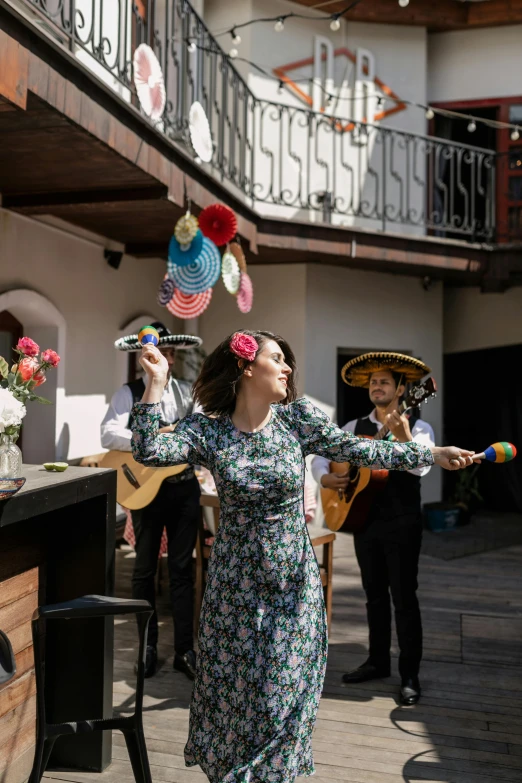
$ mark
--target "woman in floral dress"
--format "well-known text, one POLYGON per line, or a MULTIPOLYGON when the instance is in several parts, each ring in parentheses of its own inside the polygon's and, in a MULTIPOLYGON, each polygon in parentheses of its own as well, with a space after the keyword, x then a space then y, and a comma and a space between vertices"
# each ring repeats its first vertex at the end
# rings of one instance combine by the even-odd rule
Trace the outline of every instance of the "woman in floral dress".
POLYGON ((220 523, 210 560, 200 626, 198 663, 185 756, 187 766, 200 765, 212 783, 292 783, 297 776, 314 774, 311 738, 326 669, 327 629, 320 573, 304 520, 303 499, 305 456, 315 454, 360 466, 404 470, 438 463, 453 470, 471 463, 470 452, 451 447, 430 449, 413 442, 404 444, 358 438, 341 430, 306 399, 296 399, 294 355, 285 340, 268 332, 239 332, 224 340, 206 360, 193 390, 204 412, 184 418, 173 434, 158 434, 161 394, 166 378, 165 360, 154 346, 143 350, 141 362, 149 378, 145 395, 133 412, 133 454, 138 461, 151 466, 191 463, 205 466, 213 473, 220 500, 220 523))

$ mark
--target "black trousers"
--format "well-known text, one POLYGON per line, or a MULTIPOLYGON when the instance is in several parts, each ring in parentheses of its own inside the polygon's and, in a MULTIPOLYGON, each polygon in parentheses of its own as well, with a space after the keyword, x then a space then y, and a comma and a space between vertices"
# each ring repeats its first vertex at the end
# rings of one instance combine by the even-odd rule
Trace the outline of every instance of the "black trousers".
MULTIPOLYGON (((168 564, 170 595, 174 624, 174 645, 176 653, 183 654, 194 647, 193 635, 194 595, 192 556, 198 532, 200 488, 198 480, 194 478, 183 482, 171 483, 164 481, 154 501, 144 509, 131 512, 136 541, 136 556, 132 582, 132 598, 148 600, 155 609, 155 578, 163 528, 166 528, 168 540, 168 564)), ((156 645, 158 640, 158 618, 155 610, 149 623, 148 645, 156 645)))
POLYGON ((396 628, 400 652, 399 663, 399 672, 402 678, 418 676, 422 654, 422 628, 420 611, 416 593, 418 586, 417 577, 422 535, 421 519, 415 515, 401 519, 400 524, 395 520, 374 520, 360 532, 354 535, 355 550, 367 599, 367 613, 369 629, 369 659, 372 664, 386 669, 390 667, 391 623, 390 593, 394 603, 396 628))

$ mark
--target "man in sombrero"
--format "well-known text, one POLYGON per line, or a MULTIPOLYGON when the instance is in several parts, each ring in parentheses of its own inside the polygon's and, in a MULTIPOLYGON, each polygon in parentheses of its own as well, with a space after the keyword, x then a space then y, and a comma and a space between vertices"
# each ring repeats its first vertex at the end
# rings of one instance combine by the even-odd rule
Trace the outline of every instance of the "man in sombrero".
MULTIPOLYGON (((419 671, 422 654, 422 626, 417 594, 417 576, 422 534, 420 478, 430 472, 428 467, 403 472, 395 471, 390 473, 383 491, 375 495, 365 526, 354 535, 355 550, 367 599, 367 614, 369 629, 369 657, 363 664, 343 676, 344 683, 357 683, 390 676, 391 619, 390 592, 394 604, 397 635, 400 652, 399 671, 401 678, 400 700, 405 706, 417 703, 421 694, 419 671)), ((419 417, 400 415, 398 408, 407 383, 415 382, 430 372, 430 368, 416 358, 396 353, 375 352, 356 357, 347 363, 342 371, 342 378, 347 384, 368 389, 374 409, 368 416, 350 421, 342 428, 360 436, 375 436, 384 425, 388 426, 392 437, 400 442, 416 441, 428 446, 435 446, 433 428, 419 417)), ((311 470, 317 482, 324 487, 341 490, 347 487, 349 478, 331 473, 329 462, 321 457, 314 457, 311 470)))
MULTIPOLYGON (((192 555, 196 542, 200 509, 200 487, 192 467, 187 467, 184 471, 164 480, 154 500, 145 508, 132 512, 136 556, 132 580, 132 594, 134 598, 148 600, 155 608, 155 578, 163 530, 167 531, 170 594, 174 625, 174 669, 185 673, 189 679, 194 679, 196 666, 193 637, 193 594, 192 555)), ((178 421, 193 412, 194 406, 190 383, 175 378, 172 372, 175 360, 176 351, 202 345, 200 337, 173 334, 159 321, 153 325, 160 335, 158 347, 167 360, 169 367, 168 377, 161 401, 162 419, 160 432, 172 432, 178 421)), ((145 390, 145 382, 140 378, 121 387, 113 396, 101 426, 101 439, 103 447, 112 450, 131 451, 130 413, 134 403, 140 401, 145 390)), ((145 677, 152 677, 157 671, 158 618, 155 611, 149 625, 146 658, 145 677)), ((142 351, 135 333, 117 340, 115 346, 119 351, 134 352, 142 351)))

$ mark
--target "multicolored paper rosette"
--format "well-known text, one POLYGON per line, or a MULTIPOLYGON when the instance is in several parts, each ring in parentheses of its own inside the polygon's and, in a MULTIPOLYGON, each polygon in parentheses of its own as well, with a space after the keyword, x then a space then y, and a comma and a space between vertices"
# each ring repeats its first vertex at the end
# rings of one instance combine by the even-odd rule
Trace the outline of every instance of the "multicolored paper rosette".
POLYGON ((186 294, 195 294, 202 293, 209 288, 213 287, 219 278, 221 270, 221 258, 218 250, 215 244, 208 238, 204 237, 202 251, 193 262, 185 266, 174 266, 169 272, 169 276, 173 279, 177 289, 186 294))
POLYGON ((160 306, 166 306, 171 299, 174 293, 175 289, 175 285, 173 280, 166 276, 160 285, 157 296, 157 301, 160 306))
POLYGON ((222 277, 225 288, 230 294, 235 295, 238 293, 241 279, 241 272, 237 260, 231 252, 226 251, 222 258, 222 277))
POLYGON ((199 227, 203 234, 214 242, 218 246, 224 245, 231 241, 237 234, 237 220, 233 210, 222 204, 212 204, 202 210, 199 216, 199 227))
POLYGON ((202 250, 204 237, 199 228, 192 242, 188 246, 180 244, 174 235, 171 238, 168 249, 168 262, 167 266, 168 276, 172 278, 171 270, 178 266, 185 266, 193 262, 200 254, 202 250))
POLYGON ((247 266, 245 256, 241 246, 238 242, 231 242, 228 249, 234 256, 238 263, 240 270, 245 273, 247 272, 247 266))
POLYGON ((186 294, 176 289, 172 298, 167 305, 168 311, 173 315, 182 319, 188 319, 195 318, 202 314, 207 308, 210 303, 212 296, 212 287, 201 293, 193 294, 186 294))
POLYGON ((238 307, 241 312, 246 314, 251 310, 253 303, 253 285, 249 276, 246 272, 242 272, 239 290, 237 296, 237 301, 238 307))
POLYGON ((199 227, 197 218, 187 211, 187 213, 178 220, 174 229, 174 235, 176 239, 181 246, 190 245, 197 233, 199 227))

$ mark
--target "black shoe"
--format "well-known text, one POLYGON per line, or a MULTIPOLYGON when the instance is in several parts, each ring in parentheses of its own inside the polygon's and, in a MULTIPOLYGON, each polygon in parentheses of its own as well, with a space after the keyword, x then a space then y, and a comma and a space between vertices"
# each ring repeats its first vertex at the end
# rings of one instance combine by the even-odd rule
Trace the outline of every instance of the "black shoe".
MULTIPOLYGON (((144 677, 147 678, 153 677, 157 670, 157 651, 156 646, 150 645, 146 646, 145 668, 144 677)), ((138 662, 136 662, 135 667, 135 673, 138 674, 138 662)))
POLYGON ((390 669, 376 666, 367 661, 357 668, 343 675, 342 680, 344 683, 351 684, 361 683, 375 679, 385 678, 390 676, 390 669))
POLYGON ((405 706, 412 706, 418 703, 421 695, 421 686, 418 677, 414 677, 412 678, 405 678, 402 680, 400 692, 400 703, 405 706))
POLYGON ((174 657, 173 668, 178 671, 183 672, 190 680, 194 680, 196 675, 196 654, 192 649, 181 655, 176 653, 174 657))

